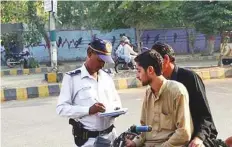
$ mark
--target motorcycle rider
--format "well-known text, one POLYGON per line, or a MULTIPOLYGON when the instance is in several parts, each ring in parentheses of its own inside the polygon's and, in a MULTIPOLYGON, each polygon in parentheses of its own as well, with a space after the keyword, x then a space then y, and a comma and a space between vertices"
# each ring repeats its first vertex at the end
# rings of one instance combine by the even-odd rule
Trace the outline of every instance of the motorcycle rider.
POLYGON ((123 46, 125 45, 124 41, 129 38, 125 37, 127 36, 121 36, 120 41, 120 43, 117 47, 116 52, 115 52, 117 57, 119 57, 121 53, 123 50, 123 46))
POLYGON ((124 68, 128 69, 128 65, 131 61, 134 66, 135 64, 134 58, 138 55, 135 51, 134 51, 132 46, 131 45, 129 40, 126 36, 122 36, 121 42, 116 52, 117 56, 120 58, 124 59, 125 63, 126 61, 126 67, 124 68))

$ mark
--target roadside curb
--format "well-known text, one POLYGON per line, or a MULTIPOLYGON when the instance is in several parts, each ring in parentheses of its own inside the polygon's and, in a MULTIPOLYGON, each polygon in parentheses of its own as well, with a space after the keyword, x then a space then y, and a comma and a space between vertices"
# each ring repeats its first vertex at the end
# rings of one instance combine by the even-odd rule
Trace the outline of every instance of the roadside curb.
MULTIPOLYGON (((52 68, 50 67, 42 67, 38 68, 22 69, 12 69, 2 70, 1 73, 1 77, 6 76, 17 75, 34 74, 43 73, 47 73, 52 71, 52 68)), ((208 60, 218 60, 219 58, 219 56, 197 56, 193 57, 191 56, 187 56, 189 57, 177 58, 176 59, 177 62, 193 61, 197 61, 201 60, 199 61, 208 60)), ((68 71, 76 68, 77 65, 68 65, 64 67, 60 67, 60 70, 62 70, 66 68, 69 69, 68 71)))
POLYGON ((45 78, 45 80, 49 83, 57 83, 62 81, 63 77, 63 73, 59 72, 55 73, 57 72, 49 72, 51 73, 46 73, 44 74, 45 78))
MULTIPOLYGON (((46 78, 44 78, 46 82, 51 83, 57 83, 62 82, 63 78, 63 77, 65 73, 59 72, 48 72, 50 73, 45 73, 44 76, 46 78)), ((111 75, 115 73, 113 72, 115 72, 113 68, 108 68, 110 69, 103 69, 105 72, 111 75)))
MULTIPOLYGON (((25 100, 42 97, 54 96, 58 96, 60 92, 61 84, 62 83, 57 83, 55 84, 49 84, 31 87, 19 88, 13 88, 1 89, 1 101, 20 100, 25 100)), ((232 76, 232 67, 227 67, 229 68, 206 69, 194 69, 194 70, 203 80, 214 79, 218 79, 231 78, 232 76)), ((142 85, 140 81, 135 78, 122 78, 118 79, 114 79, 114 81, 116 89, 120 89, 135 88, 142 87, 142 85)))
POLYGON ((232 67, 219 68, 219 67, 215 69, 191 69, 194 71, 204 80, 213 79, 218 79, 231 78, 232 76, 232 67))
POLYGON ((18 75, 34 74, 42 73, 46 73, 51 71, 53 69, 50 67, 40 67, 42 68, 38 68, 22 69, 13 69, 5 70, 1 71, 1 77, 5 76, 18 75))
POLYGON ((187 56, 189 57, 180 58, 176 58, 176 62, 192 61, 198 61, 201 60, 199 61, 208 60, 219 60, 219 56, 198 56, 192 57, 194 56, 187 56))
MULTIPOLYGON (((1 101, 20 100, 25 100, 42 97, 57 96, 59 95, 61 86, 61 83, 56 83, 58 84, 49 84, 31 87, 19 88, 13 88, 1 89, 1 101)), ((121 89, 134 88, 140 87, 142 86, 140 82, 135 78, 123 78, 121 79, 116 79, 114 80, 115 86, 117 90, 121 89)))

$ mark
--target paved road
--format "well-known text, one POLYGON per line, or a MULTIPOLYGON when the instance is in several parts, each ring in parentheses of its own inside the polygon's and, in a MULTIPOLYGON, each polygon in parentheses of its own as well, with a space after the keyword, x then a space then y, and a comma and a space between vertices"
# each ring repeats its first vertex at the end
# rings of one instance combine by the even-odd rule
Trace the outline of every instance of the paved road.
MULTIPOLYGON (((2 147, 71 147, 73 142, 71 134, 71 126, 68 125, 68 121, 66 118, 62 118, 56 115, 55 110, 57 98, 55 97, 46 98, 34 99, 26 101, 11 101, 3 103, 1 107, 2 114, 1 118, 2 124, 2 139, 1 143, 2 147)), ((211 80, 205 81, 209 102, 214 118, 216 126, 219 131, 219 137, 224 139, 225 138, 232 135, 232 106, 231 108, 232 100, 232 79, 226 79, 224 80, 211 80)), ((145 88, 136 89, 120 90, 119 93, 121 97, 124 107, 129 107, 129 114, 119 117, 116 123, 117 129, 119 133, 127 129, 130 125, 139 123, 140 110, 145 88)))
MULTIPOLYGON (((46 81, 44 81, 44 74, 33 74, 29 75, 25 75, 9 76, 5 76, 1 78, 1 84, 2 82, 1 88, 9 88, 22 87, 26 87, 40 85, 46 84, 46 81)), ((182 62, 178 63, 178 65, 183 67, 190 66, 194 66, 192 67, 198 66, 202 67, 203 66, 215 66, 217 63, 217 61, 213 61, 209 60, 210 61, 196 61, 182 62)), ((117 77, 122 76, 122 75, 127 76, 125 77, 132 76, 128 73, 124 73, 124 74, 117 75, 117 77)), ((65 69, 64 70, 64 71, 68 71, 73 69, 69 67, 65 69)), ((74 68, 76 66, 72 66, 74 70, 74 68)))

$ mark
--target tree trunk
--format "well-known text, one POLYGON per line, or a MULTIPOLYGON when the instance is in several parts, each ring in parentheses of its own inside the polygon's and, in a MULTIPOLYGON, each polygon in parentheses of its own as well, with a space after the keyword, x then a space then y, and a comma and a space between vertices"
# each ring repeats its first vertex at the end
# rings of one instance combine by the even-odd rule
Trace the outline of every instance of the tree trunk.
POLYGON ((213 35, 207 35, 206 40, 206 45, 207 43, 206 49, 207 47, 205 54, 203 55, 213 55, 214 51, 215 40, 215 36, 213 35))
POLYGON ((214 51, 215 41, 215 36, 211 35, 213 36, 210 36, 209 40, 208 38, 208 48, 210 52, 210 55, 213 55, 214 51))
POLYGON ((48 35, 48 34, 44 28, 44 24, 38 23, 36 23, 37 28, 38 30, 42 35, 46 43, 47 48, 49 56, 49 64, 47 65, 51 66, 51 52, 50 39, 48 35))
POLYGON ((136 40, 139 54, 140 52, 141 54, 141 39, 140 35, 141 35, 140 29, 136 27, 135 29, 136 31, 136 40))
POLYGON ((28 1, 28 5, 27 3, 28 8, 28 12, 29 22, 33 23, 36 27, 37 28, 39 33, 42 34, 43 37, 46 43, 47 48, 48 46, 49 62, 49 66, 51 63, 51 58, 50 43, 50 39, 46 31, 44 26, 46 25, 42 23, 42 21, 39 16, 37 16, 36 12, 35 14, 36 7, 35 3, 32 1, 28 1))
POLYGON ((186 36, 187 43, 186 48, 187 46, 187 52, 190 53, 191 51, 192 57, 194 53, 192 48, 190 44, 190 37, 188 32, 188 28, 185 28, 186 36))
POLYGON ((47 49, 48 49, 49 59, 49 63, 51 63, 51 55, 50 44, 50 40, 48 35, 47 34, 46 32, 44 35, 43 33, 43 37, 46 43, 47 49))
POLYGON ((51 56, 50 43, 50 39, 47 32, 45 31, 44 27, 41 27, 45 25, 38 23, 36 23, 36 26, 39 32, 40 33, 41 33, 45 41, 49 56, 48 59, 49 57, 49 64, 47 65, 51 66, 51 56))

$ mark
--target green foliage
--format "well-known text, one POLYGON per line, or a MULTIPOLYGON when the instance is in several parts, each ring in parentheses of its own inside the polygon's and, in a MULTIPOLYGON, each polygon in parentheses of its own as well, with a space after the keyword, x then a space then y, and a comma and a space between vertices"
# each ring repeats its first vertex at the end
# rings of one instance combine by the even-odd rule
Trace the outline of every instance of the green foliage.
POLYGON ((28 26, 27 31, 23 33, 24 39, 24 43, 31 45, 36 44, 37 44, 40 39, 41 41, 41 36, 46 37, 45 23, 47 22, 48 18, 48 16, 44 13, 43 6, 43 1, 1 1, 1 22, 4 23, 23 23, 27 25, 28 26))
MULTIPOLYGON (((58 1, 58 11, 57 15, 62 24, 68 26, 74 26, 78 28, 85 27, 83 28, 89 29, 96 28, 104 30, 110 30, 120 28, 128 28, 133 27, 141 29, 163 27, 167 27, 182 26, 182 21, 180 15, 179 6, 183 3, 181 2, 155 1, 58 1)), ((13 20, 15 11, 18 13, 16 22, 23 22, 27 24, 31 27, 30 30, 37 31, 44 36, 44 25, 47 20, 48 16, 43 12, 42 1, 24 1, 14 2, 9 1, 7 2, 1 2, 5 13, 3 15, 2 20, 5 20, 1 22, 8 22, 13 20), (20 9, 18 10, 15 8, 16 4, 20 5, 20 9), (38 12, 40 12, 40 16, 39 17, 38 12)))
POLYGON ((1 39, 4 43, 4 47, 5 47, 7 54, 10 50, 10 46, 11 42, 14 42, 15 44, 19 44, 19 42, 17 38, 17 33, 4 33, 1 37, 1 39))
POLYGON ((58 4, 58 14, 57 14, 59 19, 62 23, 62 25, 70 26, 74 26, 78 28, 85 27, 87 28, 92 26, 95 25, 89 22, 91 22, 91 18, 89 18, 89 9, 87 8, 91 8, 91 7, 94 2, 90 2, 86 1, 85 2, 79 1, 59 1, 58 4))
MULTIPOLYGON (((178 8, 181 3, 174 2, 160 1, 99 1, 95 2, 92 2, 87 9, 88 14, 88 18, 92 20, 91 23, 93 25, 97 28, 103 30, 110 31, 114 29, 123 28, 132 28, 130 27, 136 28, 136 34, 137 44, 140 52, 140 39, 142 32, 141 30, 145 29, 156 28, 167 27, 182 26, 181 18, 178 17, 179 15, 180 13, 178 8), (176 19, 177 17, 180 19, 176 19)), ((81 3, 86 3, 85 1, 81 3)))
MULTIPOLYGON (((22 23, 26 24, 27 27, 25 32, 23 32, 23 43, 26 45, 36 45, 40 42, 42 37, 43 37, 47 44, 49 45, 50 39, 49 41, 49 37, 47 34, 47 30, 45 29, 45 25, 48 21, 48 16, 49 15, 44 12, 43 1, 1 1, 1 15, 2 13, 1 22, 4 23, 22 23)), ((50 55, 50 50, 48 50, 48 51, 50 55)))
MULTIPOLYGON (((194 27, 199 32, 207 34, 208 36, 221 33, 222 31, 232 29, 232 2, 228 1, 212 1, 214 2, 206 1, 58 1, 58 11, 57 15, 63 26, 88 29, 99 29, 109 31, 120 28, 129 28, 133 27, 136 28, 136 35, 138 39, 141 34, 141 30, 147 29, 181 27, 190 28, 194 27)), ((25 44, 37 44, 42 36, 48 45, 49 43, 49 38, 46 32, 45 25, 48 21, 48 13, 44 13, 43 1, 2 1, 1 12, 2 15, 1 20, 2 23, 22 22, 28 25, 28 31, 24 35, 25 44)), ((191 41, 191 35, 190 37, 190 43, 191 41)))
MULTIPOLYGON (((29 44, 37 44, 39 40, 40 37, 43 37, 46 43, 49 44, 50 40, 49 41, 49 37, 47 33, 47 30, 45 30, 45 25, 48 20, 48 14, 44 13, 43 6, 42 8, 43 1, 38 1, 36 2, 32 1, 28 1, 27 4, 27 8, 28 10, 26 15, 28 19, 27 23, 28 25, 29 30, 31 33, 28 32, 25 36, 29 44), (32 39, 33 35, 36 38, 32 39), (36 10, 38 11, 35 11, 36 10)), ((48 51, 50 55, 50 50, 48 50, 48 51)))
POLYGON ((28 46, 29 45, 30 46, 34 46, 38 45, 41 41, 42 35, 36 31, 25 31, 24 30, 23 35, 24 40, 23 40, 25 45, 28 46))
POLYGON ((31 56, 28 60, 28 67, 31 68, 39 68, 39 64, 37 60, 36 60, 32 57, 31 56))
POLYGON ((27 1, 1 1, 1 23, 14 23, 25 22, 25 14, 27 11, 27 1))
POLYGON ((232 28, 232 2, 220 1, 215 1, 211 2, 207 1, 187 1, 189 2, 185 2, 181 8, 182 12, 183 10, 183 15, 186 21, 193 23, 197 31, 204 33, 208 35, 213 35, 221 33, 222 31, 227 29, 232 28))
POLYGON ((183 21, 181 21, 179 8, 182 2, 169 2, 165 1, 161 2, 157 1, 58 1, 58 16, 59 20, 64 24, 62 25, 71 26, 75 26, 80 28, 83 27, 88 29, 95 28, 106 30, 110 30, 120 28, 127 28, 134 27, 142 29, 158 27, 164 27, 181 26, 183 21))
POLYGON ((150 1, 116 1, 106 2, 101 1, 99 2, 95 2, 95 6, 94 4, 91 9, 90 14, 91 17, 96 19, 96 26, 104 30, 110 30, 118 28, 126 28, 133 27, 141 29, 154 28, 160 27, 175 26, 179 26, 180 24, 180 20, 175 18, 178 17, 179 12, 178 8, 181 3, 182 2, 150 1))

